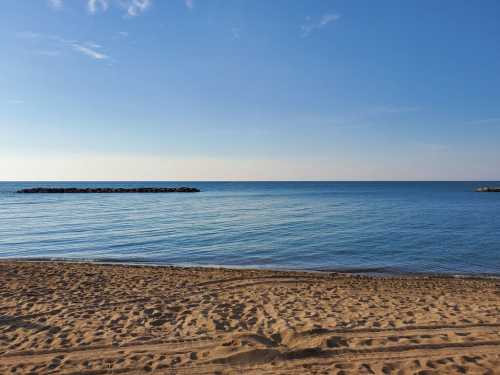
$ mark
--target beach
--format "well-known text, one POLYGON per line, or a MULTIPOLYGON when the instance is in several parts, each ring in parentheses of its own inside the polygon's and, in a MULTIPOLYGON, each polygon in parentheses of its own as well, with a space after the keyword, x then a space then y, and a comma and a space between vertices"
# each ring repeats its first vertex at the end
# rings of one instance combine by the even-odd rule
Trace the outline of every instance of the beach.
POLYGON ((202 268, 163 267, 82 263, 1 261, 0 269, 0 374, 147 374, 431 374, 500 374, 500 281, 494 278, 406 277, 373 277, 331 273, 202 268))

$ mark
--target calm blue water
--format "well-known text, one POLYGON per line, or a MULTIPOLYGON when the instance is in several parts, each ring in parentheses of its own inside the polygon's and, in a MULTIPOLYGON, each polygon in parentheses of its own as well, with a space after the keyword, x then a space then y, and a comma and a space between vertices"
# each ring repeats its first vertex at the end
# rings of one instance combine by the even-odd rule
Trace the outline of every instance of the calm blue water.
POLYGON ((189 265, 213 265, 299 269, 326 269, 377 272, 412 272, 462 274, 500 274, 500 193, 473 193, 474 187, 500 184, 488 182, 396 183, 301 182, 253 183, 198 182, 182 183, 88 183, 0 183, 0 258, 54 258, 189 265), (198 187, 203 192, 194 194, 41 194, 27 195, 14 193, 17 189, 38 186, 123 186, 177 186, 182 185, 198 187))

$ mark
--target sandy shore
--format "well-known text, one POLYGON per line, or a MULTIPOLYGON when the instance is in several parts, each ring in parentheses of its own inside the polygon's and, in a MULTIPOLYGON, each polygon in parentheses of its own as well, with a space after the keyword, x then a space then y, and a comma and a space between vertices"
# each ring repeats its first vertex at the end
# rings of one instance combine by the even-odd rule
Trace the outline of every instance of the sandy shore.
POLYGON ((39 374, 54 373, 77 374, 237 374, 500 374, 500 281, 492 279, 404 278, 385 279, 342 275, 263 271, 57 263, 0 262, 0 374, 39 374))

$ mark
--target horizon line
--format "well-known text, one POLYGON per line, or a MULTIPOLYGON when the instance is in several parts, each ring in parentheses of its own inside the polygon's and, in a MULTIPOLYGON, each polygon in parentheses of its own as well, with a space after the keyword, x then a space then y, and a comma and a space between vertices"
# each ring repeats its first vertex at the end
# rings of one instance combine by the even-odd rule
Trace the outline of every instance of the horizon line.
POLYGON ((109 183, 138 182, 157 182, 161 183, 166 182, 265 182, 335 182, 395 182, 500 182, 500 179, 484 179, 464 180, 460 179, 440 180, 427 179, 415 180, 392 180, 376 179, 372 180, 364 179, 357 179, 349 180, 345 179, 333 180, 318 179, 298 180, 288 180, 284 179, 270 180, 257 180, 235 179, 199 179, 201 180, 193 179, 179 179, 157 180, 136 180, 132 179, 130 180, 0 180, 0 183, 30 183, 34 182, 47 183, 57 182, 68 183, 72 182, 77 183, 89 182, 90 183, 109 183))

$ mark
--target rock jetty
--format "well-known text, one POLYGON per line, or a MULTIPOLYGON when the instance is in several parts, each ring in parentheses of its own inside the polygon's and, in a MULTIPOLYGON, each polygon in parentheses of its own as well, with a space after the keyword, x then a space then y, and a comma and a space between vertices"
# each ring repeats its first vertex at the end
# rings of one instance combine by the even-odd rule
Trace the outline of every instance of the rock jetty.
POLYGON ((481 187, 476 189, 476 192, 500 192, 500 187, 481 187))
POLYGON ((183 193, 189 193, 200 192, 200 190, 196 188, 190 187, 164 188, 152 187, 124 188, 76 188, 72 187, 68 188, 56 188, 36 187, 34 188, 30 188, 18 190, 17 193, 176 193, 174 192, 183 193))

